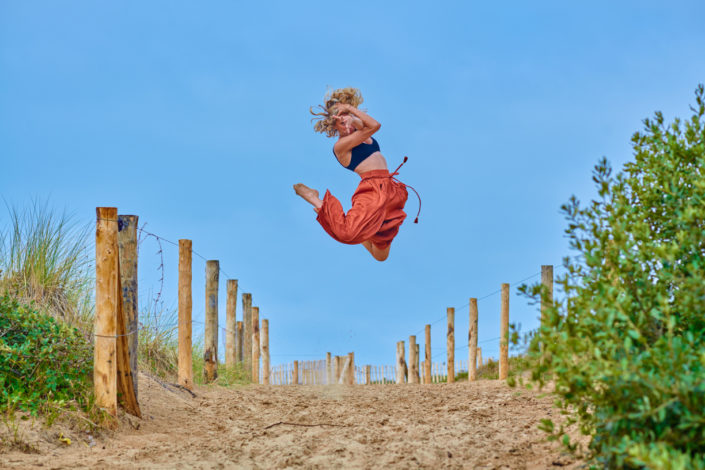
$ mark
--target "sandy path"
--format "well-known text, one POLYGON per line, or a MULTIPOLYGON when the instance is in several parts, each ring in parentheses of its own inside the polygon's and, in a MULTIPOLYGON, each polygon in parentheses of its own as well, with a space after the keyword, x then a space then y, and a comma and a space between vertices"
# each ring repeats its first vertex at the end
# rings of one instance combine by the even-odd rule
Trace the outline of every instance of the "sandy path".
POLYGON ((15 451, 0 455, 2 467, 59 469, 78 468, 200 468, 441 468, 522 469, 573 468, 578 464, 562 454, 555 445, 544 442, 544 435, 536 429, 540 419, 552 415, 551 399, 530 391, 510 388, 497 381, 435 385, 328 387, 321 386, 277 387, 251 386, 235 388, 201 387, 196 390, 198 397, 168 391, 151 379, 140 377, 140 400, 145 417, 137 430, 125 422, 117 433, 101 438, 93 448, 85 444, 85 436, 75 435, 71 446, 45 442, 40 446, 40 454, 25 454, 15 451), (316 424, 309 427, 281 423, 316 424))

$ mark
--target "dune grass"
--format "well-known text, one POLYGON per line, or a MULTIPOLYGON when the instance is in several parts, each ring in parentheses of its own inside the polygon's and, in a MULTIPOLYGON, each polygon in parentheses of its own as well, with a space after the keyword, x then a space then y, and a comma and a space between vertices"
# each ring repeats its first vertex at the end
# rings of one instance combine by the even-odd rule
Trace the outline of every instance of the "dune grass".
POLYGON ((79 329, 83 334, 90 335, 93 327, 93 288, 94 284, 91 246, 89 242, 89 226, 80 224, 66 212, 58 213, 45 203, 35 202, 23 209, 7 205, 9 224, 0 227, 0 292, 6 292, 24 303, 34 303, 49 314, 79 329))
MULTIPOLYGON (((243 385, 251 383, 250 376, 250 371, 246 370, 243 364, 239 363, 234 365, 232 368, 219 361, 217 372, 217 377, 215 381, 210 383, 210 385, 230 386, 235 385, 243 385)), ((201 385, 206 385, 204 378, 205 361, 204 360, 204 345, 203 338, 200 338, 194 342, 192 353, 194 383, 201 385)))

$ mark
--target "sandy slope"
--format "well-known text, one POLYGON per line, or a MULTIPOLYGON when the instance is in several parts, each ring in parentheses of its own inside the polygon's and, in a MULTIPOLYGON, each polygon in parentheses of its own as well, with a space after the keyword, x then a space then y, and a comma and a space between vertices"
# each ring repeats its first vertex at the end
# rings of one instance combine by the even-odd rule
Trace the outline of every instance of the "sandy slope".
POLYGON ((140 403, 146 418, 136 426, 124 421, 118 431, 92 442, 85 435, 65 433, 73 439, 70 447, 58 441, 55 431, 45 430, 36 443, 40 454, 24 454, 16 450, 0 455, 0 468, 170 468, 459 468, 514 469, 575 468, 578 464, 560 453, 556 445, 543 442, 543 433, 537 430, 539 419, 552 415, 551 399, 530 391, 510 388, 497 381, 435 385, 327 387, 321 386, 250 386, 234 388, 199 387, 196 399, 180 391, 170 391, 150 378, 140 376, 140 403))

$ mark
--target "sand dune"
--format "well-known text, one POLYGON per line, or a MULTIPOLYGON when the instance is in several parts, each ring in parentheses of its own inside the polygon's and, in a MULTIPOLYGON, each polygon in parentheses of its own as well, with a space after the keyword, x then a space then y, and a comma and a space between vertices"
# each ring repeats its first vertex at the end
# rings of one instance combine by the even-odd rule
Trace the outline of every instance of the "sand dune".
POLYGON ((48 437, 57 433, 48 432, 35 446, 40 453, 26 455, 16 450, 0 455, 3 468, 42 468, 46 469, 81 468, 211 469, 230 468, 440 468, 519 469, 573 468, 580 464, 562 454, 556 445, 545 442, 544 434, 536 428, 540 419, 556 413, 551 406, 551 398, 523 389, 513 389, 497 381, 466 382, 426 386, 421 385, 325 386, 288 386, 200 387, 195 390, 196 398, 177 390, 168 390, 152 379, 141 375, 139 387, 144 420, 122 421, 120 429, 93 440, 79 433, 73 434, 71 446, 48 437))

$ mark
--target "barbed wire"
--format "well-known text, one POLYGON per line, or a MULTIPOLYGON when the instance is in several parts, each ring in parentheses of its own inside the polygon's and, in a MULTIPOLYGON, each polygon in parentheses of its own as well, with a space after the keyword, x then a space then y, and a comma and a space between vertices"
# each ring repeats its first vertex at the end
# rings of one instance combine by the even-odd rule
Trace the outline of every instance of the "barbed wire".
MULTIPOLYGON (((142 226, 137 228, 139 233, 137 242, 139 247, 147 238, 154 238, 158 245, 158 250, 155 254, 159 255, 160 259, 160 263, 156 270, 160 272, 159 285, 159 290, 154 297, 154 309, 153 314, 156 320, 156 313, 159 302, 162 298, 163 294, 165 275, 164 257, 162 241, 178 248, 178 243, 156 234, 145 229, 147 223, 145 222, 142 226)), ((94 333, 94 336, 99 337, 118 338, 135 334, 146 327, 142 325, 129 333, 118 335, 99 335, 94 333)), ((218 271, 228 279, 233 278, 218 263, 218 271)), ((210 260, 191 248, 191 253, 206 262, 210 260)), ((222 326, 218 321, 217 326, 219 330, 236 334, 238 333, 222 326)), ((101 220, 119 223, 119 219, 101 218, 97 218, 96 223, 101 220)), ((170 325, 159 325, 163 328, 176 328, 179 323, 170 325)), ((202 324, 206 324, 197 320, 192 320, 192 324, 202 324)), ((238 288, 244 291, 240 282, 238 279, 238 288)))
MULTIPOLYGON (((539 270, 539 272, 526 277, 520 280, 510 283, 510 286, 521 283, 538 276, 542 273, 539 270)), ((479 302, 495 295, 501 292, 501 288, 477 298, 478 303, 479 302)), ((427 325, 431 326, 447 318, 447 314, 444 316, 440 317, 427 325)), ((450 307, 456 310, 460 310, 470 305, 469 300, 467 303, 459 307, 450 307)), ((424 327, 413 334, 417 335, 425 330, 425 325, 424 327)), ((563 266, 559 264, 558 267, 560 268, 563 266)))
MULTIPOLYGON (((154 238, 158 245, 158 250, 155 254, 159 255, 160 259, 160 263, 157 269, 160 273, 159 284, 159 290, 154 298, 154 314, 156 320, 156 312, 157 306, 163 295, 164 284, 165 276, 164 257, 162 241, 178 248, 180 244, 149 231, 145 230, 146 222, 139 228, 138 245, 140 245, 149 237, 154 238)), ((128 336, 135 334, 148 327, 141 323, 139 327, 127 333, 118 335, 105 335, 94 333, 93 336, 107 338, 116 338, 128 336)), ((273 357, 321 357, 326 354, 274 354, 273 357)), ((477 298, 478 302, 484 300, 500 293, 502 289, 501 288, 477 298)), ((509 284, 514 285, 524 282, 540 275, 541 271, 509 284)), ((224 327, 218 322, 216 327, 221 331, 237 335, 237 332, 224 327)), ((175 323, 156 326, 159 328, 178 328, 179 322, 175 323)), ((191 248, 191 253, 206 262, 210 260, 191 248)), ((233 279, 219 264, 218 262, 218 271, 226 276, 226 279, 233 279)), ((96 222, 101 220, 119 223, 119 219, 96 218, 96 222)), ((427 325, 433 325, 447 318, 447 315, 438 318, 427 325)), ((499 337, 478 341, 478 344, 499 340, 499 337)), ((442 351, 432 356, 432 359, 447 354, 447 351, 442 351)), ((460 351, 469 347, 468 345, 463 345, 455 348, 454 351, 460 351)), ((192 319, 191 324, 207 325, 201 321, 192 319)), ((470 306, 470 302, 458 307, 451 307, 457 310, 470 306)), ((425 330, 425 327, 415 333, 417 335, 425 330)), ((557 266, 559 268, 563 267, 561 261, 557 266)), ((241 287, 239 280, 238 287, 241 287)), ((443 349, 441 348, 431 348, 434 349, 443 349)))
MULTIPOLYGON (((146 223, 141 227, 143 228, 138 228, 141 234, 149 236, 172 245, 178 248, 179 244, 178 243, 156 234, 143 229, 148 224, 146 223)), ((199 258, 206 262, 210 260, 191 248, 191 252, 199 258)), ((219 272, 223 274, 228 278, 233 278, 226 271, 221 268, 219 262, 219 272)), ((118 222, 118 219, 98 218, 97 217, 96 222, 101 220, 105 221, 118 222)))

